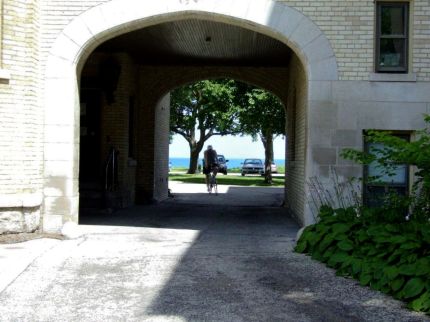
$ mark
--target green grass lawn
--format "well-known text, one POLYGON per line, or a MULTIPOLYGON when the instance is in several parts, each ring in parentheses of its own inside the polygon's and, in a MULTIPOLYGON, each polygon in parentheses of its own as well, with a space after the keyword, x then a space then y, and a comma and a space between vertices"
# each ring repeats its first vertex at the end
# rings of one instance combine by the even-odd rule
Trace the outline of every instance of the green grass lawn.
MULTIPOLYGON (((172 171, 175 172, 186 172, 188 169, 188 167, 172 167, 172 171)), ((231 173, 239 173, 241 172, 241 168, 239 167, 235 167, 237 168, 228 168, 228 172, 231 173)), ((280 174, 285 174, 285 168, 282 164, 281 166, 278 165, 277 167, 279 175, 280 174)))
MULTIPOLYGON (((248 186, 257 186, 261 187, 274 186, 284 186, 285 181, 284 177, 279 177, 273 178, 273 184, 271 185, 264 183, 264 177, 258 176, 227 176, 220 174, 217 177, 217 183, 220 185, 225 185, 248 186)), ((203 184, 205 182, 203 174, 197 174, 193 175, 185 174, 169 174, 169 180, 176 181, 180 181, 186 183, 199 183, 203 184)))

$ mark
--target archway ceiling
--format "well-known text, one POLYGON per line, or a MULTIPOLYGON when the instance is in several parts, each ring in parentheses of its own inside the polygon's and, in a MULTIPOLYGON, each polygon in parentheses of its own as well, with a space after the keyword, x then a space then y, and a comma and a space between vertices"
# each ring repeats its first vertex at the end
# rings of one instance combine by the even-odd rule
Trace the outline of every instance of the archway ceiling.
POLYGON ((208 65, 284 67, 288 65, 292 52, 286 45, 274 39, 254 31, 223 23, 196 19, 189 19, 170 22, 156 25, 128 33, 112 39, 99 46, 98 51, 107 52, 127 52, 133 56, 135 60, 144 65, 208 65))

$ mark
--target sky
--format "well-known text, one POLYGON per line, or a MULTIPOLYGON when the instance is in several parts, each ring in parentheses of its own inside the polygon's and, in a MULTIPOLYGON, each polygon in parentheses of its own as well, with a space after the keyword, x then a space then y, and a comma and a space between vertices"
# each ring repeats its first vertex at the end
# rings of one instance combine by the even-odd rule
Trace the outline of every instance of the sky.
MULTIPOLYGON (((257 158, 264 159, 264 148, 261 139, 253 142, 251 136, 246 136, 242 137, 238 136, 214 136, 205 142, 204 149, 206 149, 207 145, 211 144, 218 154, 224 155, 226 159, 243 158, 257 158)), ((172 142, 169 147, 169 158, 176 158, 189 157, 189 145, 183 137, 179 135, 174 135, 172 142)), ((277 137, 274 142, 274 159, 285 159, 285 140, 281 137, 277 137)), ((203 155, 203 150, 201 156, 203 155)))

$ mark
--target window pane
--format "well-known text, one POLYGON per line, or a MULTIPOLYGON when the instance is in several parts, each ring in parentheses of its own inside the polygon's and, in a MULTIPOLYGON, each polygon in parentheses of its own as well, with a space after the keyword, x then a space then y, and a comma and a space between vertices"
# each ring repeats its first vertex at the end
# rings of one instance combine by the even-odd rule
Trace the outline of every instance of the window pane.
POLYGON ((383 205, 383 200, 387 198, 388 193, 395 193, 399 195, 400 196, 405 196, 407 193, 406 187, 393 187, 373 186, 366 186, 365 191, 365 204, 369 207, 379 207, 383 205))
POLYGON ((386 194, 385 187, 377 186, 366 186, 365 191, 365 202, 366 206, 371 207, 379 207, 383 205, 383 201, 386 196, 386 194))
MULTIPOLYGON (((371 163, 368 167, 368 177, 378 177, 377 181, 382 183, 407 185, 407 169, 408 169, 407 165, 398 165, 390 170, 393 174, 392 176, 386 175, 388 174, 383 174, 383 169, 376 163, 371 163)), ((369 143, 368 146, 369 151, 378 157, 382 155, 373 149, 383 150, 384 145, 380 143, 369 143)))
POLYGON ((396 166, 393 170, 394 175, 392 176, 388 176, 387 174, 383 174, 381 167, 377 167, 377 165, 375 164, 370 164, 368 168, 368 173, 369 177, 380 177, 376 180, 379 182, 393 184, 401 184, 405 185, 407 180, 407 167, 406 165, 402 165, 396 166))
POLYGON ((405 30, 404 25, 405 25, 404 16, 404 6, 387 6, 381 5, 381 35, 404 35, 405 30))
POLYGON ((378 61, 380 67, 405 67, 405 45, 406 39, 380 39, 380 52, 379 63, 378 61))

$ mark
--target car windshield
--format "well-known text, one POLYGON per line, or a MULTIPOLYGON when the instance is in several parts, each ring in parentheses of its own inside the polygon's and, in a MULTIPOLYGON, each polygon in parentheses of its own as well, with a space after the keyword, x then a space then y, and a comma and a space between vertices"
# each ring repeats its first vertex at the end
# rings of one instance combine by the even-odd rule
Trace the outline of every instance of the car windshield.
POLYGON ((262 161, 258 159, 246 159, 244 163, 245 164, 252 164, 261 165, 262 163, 262 161))

